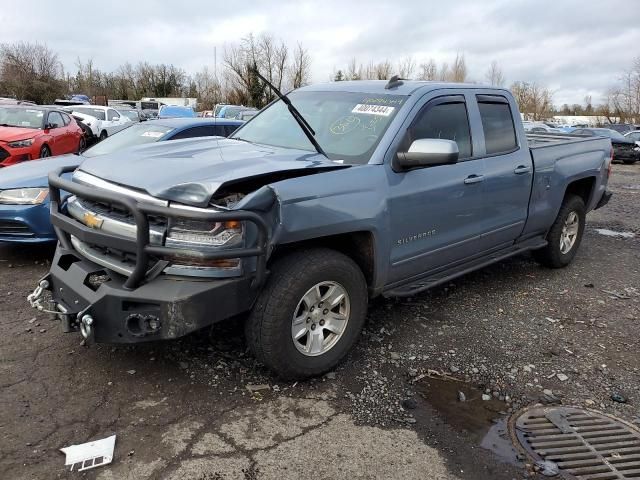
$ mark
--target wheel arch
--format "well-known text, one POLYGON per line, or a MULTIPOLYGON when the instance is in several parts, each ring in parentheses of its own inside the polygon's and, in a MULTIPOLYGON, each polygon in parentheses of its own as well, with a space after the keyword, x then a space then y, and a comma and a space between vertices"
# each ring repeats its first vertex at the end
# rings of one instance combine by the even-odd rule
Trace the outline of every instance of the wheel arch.
POLYGON ((589 206, 593 195, 596 184, 596 178, 593 176, 588 176, 573 181, 568 184, 566 188, 563 200, 567 198, 570 195, 575 195, 580 197, 584 201, 585 207, 589 206))
POLYGON ((369 231, 354 231, 309 239, 278 245, 270 258, 270 262, 282 257, 295 250, 314 248, 328 248, 342 253, 350 258, 358 265, 364 276, 368 287, 371 292, 375 285, 376 273, 375 261, 376 253, 376 244, 373 232, 369 231))

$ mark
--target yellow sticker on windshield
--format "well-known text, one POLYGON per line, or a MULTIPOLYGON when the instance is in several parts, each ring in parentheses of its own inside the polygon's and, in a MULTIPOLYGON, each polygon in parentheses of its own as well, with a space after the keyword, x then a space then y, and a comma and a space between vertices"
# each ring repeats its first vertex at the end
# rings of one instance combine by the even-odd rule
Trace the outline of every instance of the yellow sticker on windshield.
POLYGON ((352 111, 352 113, 359 114, 365 114, 382 116, 387 117, 392 114, 395 109, 395 107, 379 105, 365 104, 357 104, 352 111))

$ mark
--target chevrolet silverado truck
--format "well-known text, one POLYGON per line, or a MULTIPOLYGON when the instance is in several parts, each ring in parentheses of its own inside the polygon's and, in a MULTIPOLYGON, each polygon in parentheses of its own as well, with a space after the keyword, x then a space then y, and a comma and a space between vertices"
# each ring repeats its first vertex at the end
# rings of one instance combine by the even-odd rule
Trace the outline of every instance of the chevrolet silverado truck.
POLYGON ((59 242, 50 270, 29 298, 34 307, 58 313, 65 331, 80 330, 85 338, 101 343, 135 343, 180 337, 226 319, 245 322, 246 339, 255 356, 279 376, 298 379, 320 374, 334 367, 356 343, 366 318, 368 300, 377 296, 410 296, 487 265, 530 250, 541 263, 553 268, 566 267, 575 256, 583 236, 586 213, 607 203, 611 195, 606 188, 611 166, 612 147, 609 138, 548 134, 526 136, 515 101, 508 90, 471 85, 392 80, 339 82, 304 87, 276 100, 231 136, 207 148, 190 147, 163 155, 156 145, 152 156, 143 149, 85 160, 69 181, 64 168, 50 175, 51 217, 59 242))

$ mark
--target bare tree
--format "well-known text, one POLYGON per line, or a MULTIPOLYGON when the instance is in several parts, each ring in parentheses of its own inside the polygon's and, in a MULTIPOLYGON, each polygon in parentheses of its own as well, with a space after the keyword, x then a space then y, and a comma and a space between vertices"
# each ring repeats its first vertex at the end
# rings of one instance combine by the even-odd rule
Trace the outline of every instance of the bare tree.
POLYGON ((311 59, 306 48, 305 50, 299 42, 293 54, 293 59, 289 74, 292 88, 298 88, 308 83, 310 76, 311 59))
POLYGON ((52 102, 55 98, 64 94, 65 89, 64 74, 62 67, 57 55, 45 45, 37 43, 28 43, 21 42, 10 44, 0 44, 0 90, 6 94, 12 95, 20 99, 27 99, 42 103, 52 102))
POLYGON ((451 68, 451 71, 448 80, 454 82, 465 82, 467 78, 467 69, 464 54, 456 54, 456 57, 451 68))
POLYGON ((420 73, 417 78, 420 80, 435 81, 438 77, 438 71, 436 63, 433 59, 429 59, 429 61, 420 65, 420 73))
POLYGON ((415 61, 412 56, 407 56, 398 62, 397 72, 400 78, 410 79, 412 76, 416 66, 415 61))
POLYGON ((443 81, 449 81, 450 77, 450 73, 449 66, 447 62, 443 62, 438 73, 438 80, 443 81))
POLYGON ((493 60, 485 75, 485 79, 491 86, 500 87, 504 86, 505 81, 503 73, 497 61, 493 60))
POLYGON ((532 83, 518 81, 513 83, 510 89, 514 96, 519 106, 520 111, 528 117, 535 121, 543 120, 551 116, 553 112, 553 106, 552 102, 553 94, 548 88, 532 83))

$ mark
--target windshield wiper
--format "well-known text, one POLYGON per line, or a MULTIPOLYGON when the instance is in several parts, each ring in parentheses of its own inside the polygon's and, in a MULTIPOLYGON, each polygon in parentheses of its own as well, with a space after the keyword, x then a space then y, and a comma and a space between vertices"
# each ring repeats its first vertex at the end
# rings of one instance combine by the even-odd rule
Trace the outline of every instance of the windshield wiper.
POLYGON ((318 153, 328 158, 329 158, 315 138, 315 132, 313 129, 300 113, 293 105, 288 97, 280 92, 278 89, 263 76, 259 72, 256 66, 254 66, 254 71, 257 77, 270 87, 273 92, 287 105, 289 111, 318 153))

